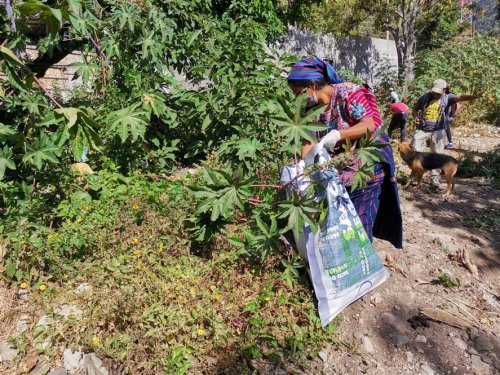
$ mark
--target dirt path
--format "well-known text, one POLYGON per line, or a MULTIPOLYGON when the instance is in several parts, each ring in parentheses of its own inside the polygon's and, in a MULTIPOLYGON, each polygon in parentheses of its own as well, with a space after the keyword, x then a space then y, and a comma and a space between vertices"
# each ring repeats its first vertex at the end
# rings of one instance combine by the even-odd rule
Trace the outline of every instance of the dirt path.
MULTIPOLYGON (((351 349, 325 348, 313 365, 306 373, 319 374, 500 374, 500 238, 498 224, 498 215, 500 204, 500 192, 489 186, 481 186, 479 179, 457 179, 456 194, 448 200, 425 184, 419 192, 413 187, 401 190, 402 209, 404 220, 404 251, 400 252, 387 242, 376 240, 374 246, 393 274, 389 281, 346 309, 339 320, 339 339, 351 349), (473 328, 460 329, 441 322, 419 319, 419 310, 430 308, 442 310, 464 319, 473 328), (479 278, 475 278, 454 255, 465 250, 478 268, 479 278), (439 275, 446 275, 461 282, 458 287, 450 287, 431 282, 439 275), (493 218, 497 220, 496 226, 487 220, 493 218)), ((459 134, 455 142, 461 149, 448 153, 456 155, 466 150, 481 152, 493 149, 500 141, 497 133, 468 135, 478 129, 468 129, 466 137, 459 134)))

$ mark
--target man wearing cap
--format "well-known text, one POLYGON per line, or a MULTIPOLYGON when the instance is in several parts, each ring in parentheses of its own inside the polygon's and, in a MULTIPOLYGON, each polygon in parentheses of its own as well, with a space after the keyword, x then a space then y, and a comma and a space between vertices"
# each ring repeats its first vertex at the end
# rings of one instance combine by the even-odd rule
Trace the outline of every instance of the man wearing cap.
MULTIPOLYGON (((432 152, 440 153, 444 153, 446 132, 445 130, 447 118, 446 113, 447 106, 460 101, 471 100, 471 98, 479 98, 483 94, 471 95, 446 95, 445 91, 448 85, 446 81, 442 79, 438 79, 433 82, 431 91, 421 96, 417 102, 413 109, 413 116, 416 127, 416 131, 413 138, 413 147, 416 151, 421 152, 425 151, 426 147, 429 146, 432 152)), ((440 170, 435 168, 432 172, 432 179, 431 184, 434 186, 440 186, 440 170)))

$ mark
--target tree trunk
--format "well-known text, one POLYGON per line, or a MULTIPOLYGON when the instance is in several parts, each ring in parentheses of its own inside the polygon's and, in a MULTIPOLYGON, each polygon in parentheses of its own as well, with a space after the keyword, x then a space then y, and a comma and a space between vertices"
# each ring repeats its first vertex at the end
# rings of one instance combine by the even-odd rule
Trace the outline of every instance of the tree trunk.
POLYGON ((38 57, 27 65, 30 70, 34 73, 37 78, 42 78, 46 72, 52 65, 56 64, 69 54, 76 50, 81 48, 88 42, 85 40, 72 40, 68 41, 60 41, 59 48, 54 50, 52 54, 47 53, 38 57))
POLYGON ((6 10, 6 12, 9 18, 11 23, 11 27, 10 28, 12 32, 16 32, 16 28, 15 17, 14 18, 12 7, 11 0, 6 0, 5 4, 6 10))
POLYGON ((410 82, 414 77, 414 56, 416 51, 417 35, 417 20, 423 4, 425 0, 402 0, 399 4, 396 10, 396 14, 398 19, 398 25, 395 27, 387 24, 387 29, 392 35, 395 41, 396 45, 398 60, 398 78, 402 87, 402 97, 407 97, 408 93, 408 87, 410 82))

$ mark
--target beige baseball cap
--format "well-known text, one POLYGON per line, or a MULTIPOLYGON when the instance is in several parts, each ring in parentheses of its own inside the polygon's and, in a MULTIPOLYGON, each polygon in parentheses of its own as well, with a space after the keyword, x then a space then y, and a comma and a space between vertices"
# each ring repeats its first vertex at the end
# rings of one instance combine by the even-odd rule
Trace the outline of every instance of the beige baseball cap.
POLYGON ((447 82, 443 79, 437 79, 433 82, 433 86, 431 90, 432 92, 440 94, 443 94, 443 92, 446 88, 448 86, 447 82))

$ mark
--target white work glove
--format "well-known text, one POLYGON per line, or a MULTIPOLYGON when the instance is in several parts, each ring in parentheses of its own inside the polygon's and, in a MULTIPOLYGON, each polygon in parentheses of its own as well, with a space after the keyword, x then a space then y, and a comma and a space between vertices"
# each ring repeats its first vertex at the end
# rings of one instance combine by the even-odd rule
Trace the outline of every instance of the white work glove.
POLYGON ((305 163, 302 159, 296 166, 297 175, 300 174, 304 173, 305 163))
POLYGON ((329 132, 320 140, 322 141, 318 142, 326 148, 332 148, 337 144, 341 137, 339 131, 337 130, 333 130, 329 132))

